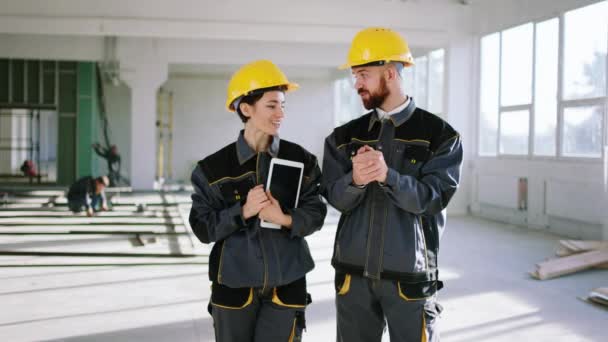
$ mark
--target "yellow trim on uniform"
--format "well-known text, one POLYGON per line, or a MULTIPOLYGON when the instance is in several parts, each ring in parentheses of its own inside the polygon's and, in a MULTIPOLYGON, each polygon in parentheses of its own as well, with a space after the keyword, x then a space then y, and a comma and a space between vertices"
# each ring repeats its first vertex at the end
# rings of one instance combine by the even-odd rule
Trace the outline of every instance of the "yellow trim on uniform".
POLYGON ((400 282, 397 281, 398 287, 399 297, 407 301, 411 301, 422 300, 432 297, 430 296, 418 298, 410 298, 404 295, 402 291, 400 286, 400 282))
POLYGON ((249 296, 246 302, 240 307, 235 307, 220 305, 212 302, 211 304, 217 307, 224 308, 222 309, 227 309, 236 310, 243 309, 248 306, 253 302, 253 297, 254 291, 253 293, 253 288, 250 288, 250 291, 249 296))
POLYGON ((344 281, 338 293, 338 295, 344 295, 348 293, 350 289, 351 275, 346 273, 344 281))
POLYGON ((408 143, 413 142, 426 143, 424 144, 430 145, 430 141, 419 139, 407 140, 394 138, 396 139, 393 140, 397 141, 404 142, 408 143))
POLYGON ((236 180, 246 176, 253 173, 257 173, 253 171, 249 171, 241 175, 234 177, 224 177, 211 183, 209 183, 210 186, 222 181, 228 179, 236 180))
POLYGON ((292 308, 303 308, 306 306, 304 305, 300 305, 286 304, 281 301, 277 294, 277 291, 276 286, 273 290, 272 302, 280 306, 292 308))
POLYGON ((296 327, 296 323, 297 319, 294 318, 294 320, 291 333, 289 337, 288 342, 293 342, 295 338, 296 327))
POLYGON ((355 138, 351 138, 351 142, 354 141, 360 142, 363 143, 372 143, 380 141, 378 139, 374 140, 362 140, 355 138))
POLYGON ((423 309, 422 318, 422 327, 421 338, 421 342, 427 342, 428 340, 426 332, 426 320, 424 315, 424 311, 423 309))
POLYGON ((362 140, 355 138, 351 138, 351 141, 347 143, 342 144, 337 147, 337 149, 339 149, 355 141, 362 143, 375 143, 379 141, 380 140, 362 140))

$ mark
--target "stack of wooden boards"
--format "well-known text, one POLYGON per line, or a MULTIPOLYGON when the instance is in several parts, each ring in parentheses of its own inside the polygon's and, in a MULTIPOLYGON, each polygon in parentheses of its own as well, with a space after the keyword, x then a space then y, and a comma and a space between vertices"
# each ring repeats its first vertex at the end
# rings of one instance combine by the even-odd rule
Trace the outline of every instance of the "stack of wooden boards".
MULTIPOLYGON (((608 269, 608 241, 563 240, 559 240, 559 246, 556 251, 557 258, 553 258, 536 264, 536 269, 529 273, 535 278, 541 280, 549 279, 565 275, 592 268, 604 269, 608 269)), ((608 287, 593 289, 586 299, 595 303, 608 306, 608 287)))

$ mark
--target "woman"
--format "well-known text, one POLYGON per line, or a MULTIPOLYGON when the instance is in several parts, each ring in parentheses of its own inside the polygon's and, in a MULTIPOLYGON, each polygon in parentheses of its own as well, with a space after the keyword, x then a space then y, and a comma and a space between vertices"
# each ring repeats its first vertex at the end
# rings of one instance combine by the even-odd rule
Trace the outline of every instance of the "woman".
POLYGON ((280 69, 270 61, 260 60, 245 65, 234 74, 229 84, 226 105, 229 111, 237 113, 245 125, 236 141, 200 161, 191 176, 195 192, 189 221, 196 236, 204 243, 214 242, 209 261, 209 276, 212 283, 212 295, 209 310, 213 317, 216 340, 221 342, 232 341, 300 341, 305 322, 304 311, 310 300, 306 290, 305 274, 313 269, 314 264, 304 237, 320 229, 326 214, 326 208, 319 195, 320 171, 315 157, 299 145, 279 138, 278 133, 284 115, 284 93, 298 88, 297 84, 290 83, 280 69), (304 173, 297 208, 285 208, 262 186, 266 183, 270 160, 275 157, 304 163, 304 173), (269 229, 260 227, 260 219, 281 225, 281 229, 269 229))

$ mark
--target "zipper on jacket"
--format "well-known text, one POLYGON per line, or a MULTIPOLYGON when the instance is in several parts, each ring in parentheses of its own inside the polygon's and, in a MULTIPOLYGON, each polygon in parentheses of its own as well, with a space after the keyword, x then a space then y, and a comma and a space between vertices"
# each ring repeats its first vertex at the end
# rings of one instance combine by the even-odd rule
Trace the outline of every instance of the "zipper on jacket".
MULTIPOLYGON (((262 235, 263 231, 263 230, 261 227, 258 235, 260 243, 260 246, 262 253, 264 268, 264 280, 262 290, 262 292, 265 292, 268 280, 268 268, 266 256, 263 239, 262 235)), ((257 183, 260 184, 260 177, 259 166, 261 154, 259 151, 257 155, 256 166, 256 173, 257 183)))

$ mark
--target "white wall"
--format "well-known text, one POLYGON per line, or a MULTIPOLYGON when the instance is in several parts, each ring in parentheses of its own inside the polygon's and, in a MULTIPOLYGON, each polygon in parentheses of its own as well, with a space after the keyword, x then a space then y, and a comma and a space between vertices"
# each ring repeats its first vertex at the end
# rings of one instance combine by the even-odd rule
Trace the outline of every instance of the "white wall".
MULTIPOLYGON (((221 75, 178 75, 172 74, 167 82, 163 85, 163 89, 174 92, 174 143, 173 154, 174 175, 176 179, 189 181, 190 174, 197 161, 236 140, 238 133, 244 126, 237 115, 226 111, 224 106, 229 74, 221 75)), ((323 141, 333 127, 333 94, 331 80, 327 78, 313 79, 304 79, 288 73, 289 78, 300 84, 301 88, 294 92, 286 94, 286 115, 279 135, 283 138, 298 143, 322 160, 323 141)))
MULTIPOLYGON (((116 145, 121 156, 121 174, 129 178, 130 172, 131 150, 131 100, 129 87, 124 84, 116 86, 109 84, 104 84, 105 106, 109 124, 109 138, 111 143, 116 145)), ((107 172, 107 162, 101 162, 100 167, 103 172, 107 172)), ((104 146, 102 130, 99 135, 101 144, 104 146)))
POLYGON ((170 76, 169 80, 162 86, 165 90, 173 92, 174 129, 173 136, 173 174, 176 179, 189 181, 190 174, 197 161, 214 152, 237 138, 238 132, 242 125, 236 114, 231 115, 223 107, 225 96, 225 88, 228 82, 228 76, 225 78, 209 79, 194 77, 185 77, 175 78, 170 76))
POLYGON ((475 59, 473 53, 474 42, 470 36, 463 36, 453 40, 447 50, 446 55, 445 81, 446 87, 445 97, 446 119, 461 135, 464 152, 459 189, 451 201, 448 210, 448 214, 464 214, 468 212, 471 196, 471 161, 474 156, 474 127, 473 123, 475 119, 472 100, 475 94, 472 90, 474 85, 475 59))

